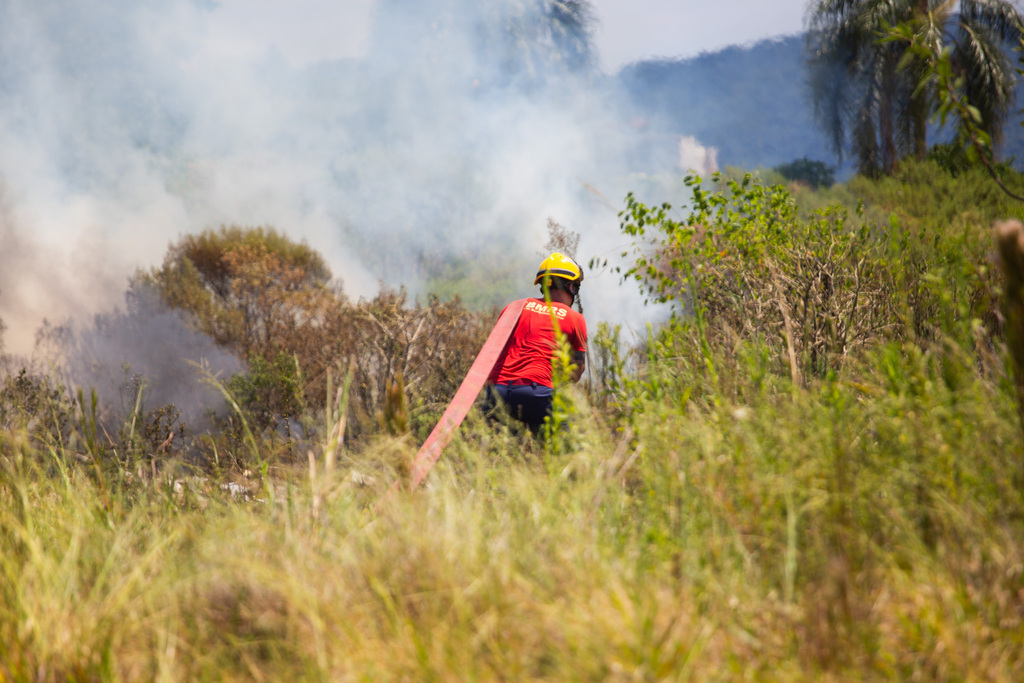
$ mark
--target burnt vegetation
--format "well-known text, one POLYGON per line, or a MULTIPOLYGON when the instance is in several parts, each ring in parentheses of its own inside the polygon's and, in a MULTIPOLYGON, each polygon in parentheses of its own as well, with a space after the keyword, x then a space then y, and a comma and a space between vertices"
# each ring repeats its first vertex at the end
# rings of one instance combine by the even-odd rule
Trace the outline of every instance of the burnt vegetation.
MULTIPOLYGON (((183 455, 202 467, 216 459, 210 452, 219 447, 241 471, 254 464, 244 454, 242 422, 264 438, 276 461, 291 462, 291 453, 314 437, 330 391, 351 375, 347 438, 356 442, 386 426, 390 433, 428 430, 461 381, 487 334, 493 311, 469 311, 457 297, 444 302, 432 295, 414 302, 403 289, 384 288, 372 299, 349 301, 317 252, 272 228, 227 226, 186 237, 171 245, 161 266, 135 273, 126 294, 126 311, 99 316, 88 329, 50 328, 43 333, 57 348, 58 369, 80 380, 63 383, 41 369, 20 368, 4 379, 0 415, 6 428, 22 426, 43 443, 58 444, 68 441, 67 428, 73 415, 95 421, 97 445, 110 455, 131 451, 164 460, 183 455), (206 399, 205 415, 160 399, 184 394, 162 391, 168 382, 203 383, 203 362, 218 351, 238 357, 237 373, 205 378, 219 385, 229 401, 206 399), (133 364, 133 345, 154 347, 166 359, 184 360, 167 369, 147 373, 145 360, 133 364), (78 397, 73 393, 83 377, 118 385, 101 400, 89 399, 96 386, 82 386, 78 397), (178 321, 195 334, 188 335, 167 324, 156 325, 163 317, 178 321), (122 351, 117 360, 103 358, 111 345, 122 351), (180 347, 163 344, 172 328, 180 347), (409 414, 395 422, 396 405, 409 414), (95 367, 114 377, 84 372, 95 367)), ((185 395, 190 404, 203 399, 185 395)))

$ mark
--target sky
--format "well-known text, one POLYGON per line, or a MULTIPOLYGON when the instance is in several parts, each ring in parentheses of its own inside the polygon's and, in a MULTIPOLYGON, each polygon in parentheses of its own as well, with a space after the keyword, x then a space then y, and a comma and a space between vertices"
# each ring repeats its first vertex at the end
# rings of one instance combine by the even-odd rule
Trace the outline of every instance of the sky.
MULTIPOLYGON (((597 22, 595 37, 602 68, 611 74, 626 64, 643 59, 665 57, 686 57, 732 45, 745 44, 772 37, 797 33, 802 30, 807 0, 592 0, 597 22)), ((222 0, 214 14, 213 30, 220 36, 219 48, 236 56, 254 56, 274 48, 290 65, 299 66, 320 60, 360 56, 366 47, 366 39, 373 14, 373 0, 222 0)))
POLYGON ((732 45, 745 44, 772 37, 797 33, 802 30, 807 0, 593 0, 599 24, 595 36, 603 68, 612 73, 624 65, 641 59, 687 57, 732 45))

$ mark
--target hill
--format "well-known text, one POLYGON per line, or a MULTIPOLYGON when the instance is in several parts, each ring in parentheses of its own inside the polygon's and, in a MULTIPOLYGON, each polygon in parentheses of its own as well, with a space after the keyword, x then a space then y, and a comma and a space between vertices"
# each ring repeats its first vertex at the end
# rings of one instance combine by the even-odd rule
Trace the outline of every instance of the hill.
MULTIPOLYGON (((617 79, 626 92, 637 119, 645 123, 653 138, 674 135, 695 136, 700 143, 717 148, 719 164, 755 168, 759 166, 770 167, 804 157, 838 166, 838 160, 814 119, 806 79, 804 44, 806 37, 802 34, 758 42, 750 46, 735 46, 685 59, 641 61, 623 68, 617 75, 617 79)), ((999 156, 1024 160, 1024 130, 1020 127, 1021 115, 1015 114, 1008 123, 999 156)), ((1017 111, 1023 106, 1018 88, 1017 111)), ((942 131, 933 131, 932 139, 942 135, 942 131)), ((848 161, 840 171, 850 171, 848 161)))

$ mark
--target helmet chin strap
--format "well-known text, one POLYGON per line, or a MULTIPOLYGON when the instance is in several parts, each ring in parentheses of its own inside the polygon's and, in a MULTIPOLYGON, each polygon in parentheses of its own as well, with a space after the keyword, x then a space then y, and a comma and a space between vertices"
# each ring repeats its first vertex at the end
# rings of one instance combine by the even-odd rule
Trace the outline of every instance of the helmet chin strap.
POLYGON ((571 298, 569 306, 576 306, 582 314, 582 305, 579 294, 580 286, 579 282, 566 282, 559 280, 558 284, 552 282, 547 286, 550 288, 545 296, 550 296, 550 292, 556 290, 564 291, 569 294, 571 298))

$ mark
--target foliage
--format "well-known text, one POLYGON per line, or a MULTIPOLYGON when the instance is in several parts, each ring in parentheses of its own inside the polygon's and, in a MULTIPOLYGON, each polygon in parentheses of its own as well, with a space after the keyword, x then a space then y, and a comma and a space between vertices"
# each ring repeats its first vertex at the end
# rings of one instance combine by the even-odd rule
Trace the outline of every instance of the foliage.
POLYGON ((305 408, 301 369, 295 356, 284 353, 279 353, 270 359, 257 355, 250 359, 248 372, 232 377, 227 386, 248 416, 252 418, 256 426, 263 429, 276 424, 279 418, 302 415, 305 408))
MULTIPOLYGON (((840 368, 844 360, 859 350, 886 339, 900 339, 910 335, 937 338, 942 320, 935 303, 945 295, 911 266, 899 270, 898 263, 913 263, 913 253, 926 237, 909 233, 895 220, 884 229, 867 224, 858 213, 852 226, 849 214, 840 208, 822 211, 809 220, 800 220, 790 194, 781 186, 765 187, 749 176, 730 181, 720 190, 706 191, 700 177, 688 178, 694 192, 689 214, 682 220, 673 219, 669 203, 653 209, 628 196, 622 219, 623 231, 644 241, 636 252, 636 263, 624 274, 638 281, 653 301, 673 303, 676 316, 675 334, 694 334, 695 346, 708 354, 712 345, 748 343, 762 346, 772 358, 774 372, 786 367, 794 383, 800 385, 808 374, 822 377, 840 368)), ((965 292, 956 294, 982 309, 986 304, 978 299, 986 284, 967 279, 965 292)))
POLYGON ((354 364, 354 372, 351 409, 353 420, 350 428, 355 436, 376 430, 378 415, 386 404, 389 383, 396 386, 408 397, 410 425, 416 430, 431 427, 457 389, 488 332, 487 322, 492 314, 475 314, 466 310, 458 299, 443 303, 433 296, 425 303, 411 305, 404 290, 383 290, 377 297, 344 310, 339 328, 347 334, 350 342, 336 346, 335 362, 342 367, 354 364))
POLYGON ((955 74, 965 99, 975 108, 975 126, 996 141, 1011 107, 1016 77, 1002 48, 1008 43, 1017 44, 1024 33, 1024 20, 1010 3, 969 0, 954 2, 863 0, 854 1, 820 0, 814 8, 809 35, 811 59, 811 85, 816 116, 831 136, 833 147, 840 156, 849 146, 862 174, 893 173, 900 158, 911 153, 920 161, 927 150, 927 119, 934 105, 941 110, 946 97, 945 87, 936 88, 934 59, 944 53, 948 76, 955 74), (899 24, 906 40, 888 40, 890 28, 899 24))
POLYGON ((143 299, 147 287, 154 287, 166 305, 191 313, 197 327, 213 336, 219 343, 243 355, 249 370, 231 381, 228 387, 257 430, 273 430, 303 417, 309 407, 325 404, 328 376, 356 363, 349 428, 355 437, 377 431, 378 414, 387 403, 387 387, 397 382, 414 407, 410 423, 420 429, 455 391, 485 335, 484 314, 467 311, 458 297, 444 303, 432 296, 426 303, 411 306, 405 291, 382 290, 375 298, 352 303, 326 284, 330 274, 320 254, 304 244, 297 244, 271 228, 227 228, 184 237, 169 249, 162 268, 135 275, 131 301, 143 299))
POLYGON ((778 165, 774 169, 788 180, 804 182, 814 188, 831 186, 835 181, 833 168, 821 161, 811 160, 805 157, 790 162, 778 165))
MULTIPOLYGON (((994 141, 999 139, 1001 126, 986 126, 985 122, 993 117, 991 97, 986 97, 987 93, 968 87, 966 75, 956 69, 949 48, 942 49, 908 25, 902 24, 889 31, 886 40, 907 43, 907 59, 917 59, 925 66, 919 88, 933 90, 936 98, 933 117, 943 125, 952 113, 956 125, 957 137, 950 146, 961 153, 939 153, 938 158, 953 162, 952 167, 957 170, 965 164, 981 163, 1002 190, 1016 199, 1024 201, 1024 197, 1016 195, 1006 187, 997 166, 994 141), (971 102, 971 96, 982 98, 981 105, 986 111, 971 102)), ((1013 76, 1005 77, 996 83, 1001 87, 1008 87, 1006 81, 1013 82, 1013 76)), ((1002 93, 1001 97, 1009 103, 1010 93, 1002 93)))
MULTIPOLYGON (((1002 291, 1021 287, 990 267, 988 221, 1011 205, 976 166, 954 177, 935 163, 907 163, 895 177, 820 190, 821 211, 806 212, 785 189, 746 178, 689 179, 692 195, 681 218, 669 204, 650 207, 629 196, 622 228, 638 241, 629 275, 649 298, 667 301, 676 314, 635 346, 623 344, 620 326, 598 325, 593 338, 596 401, 580 390, 565 392, 546 443, 471 415, 424 486, 413 495, 391 490, 436 411, 449 399, 492 316, 471 314, 457 302, 410 302, 400 289, 355 304, 335 300, 314 326, 298 324, 280 356, 252 356, 249 375, 226 386, 240 438, 212 434, 203 444, 221 466, 199 472, 159 457, 142 439, 104 438, 94 395, 72 398, 28 373, 7 379, 0 395, 0 673, 4 680, 225 679, 316 680, 1020 680, 1024 672, 1024 472, 1020 410, 1006 343, 1021 331, 1004 330, 994 306, 1002 291), (278 435, 235 398, 303 412, 302 462, 285 460, 278 435), (321 405, 308 402, 316 358, 324 372, 321 405), (56 432, 33 431, 58 414, 56 432)), ((1008 325, 1020 325, 1019 301, 1001 310, 1008 325)), ((135 411, 120 432, 138 434, 135 411)))
POLYGON ((954 177, 958 176, 971 168, 972 164, 963 146, 955 143, 940 143, 929 147, 925 160, 933 162, 954 177))
POLYGON ((5 376, 0 384, 0 428, 11 431, 23 430, 34 442, 52 447, 67 445, 71 426, 74 419, 74 404, 64 388, 50 377, 30 373, 27 368, 22 368, 14 375, 5 376))
MULTIPOLYGON (((927 230, 945 235, 971 231, 977 236, 998 219, 1021 214, 1022 206, 997 187, 983 168, 972 166, 958 174, 951 173, 936 162, 917 163, 909 160, 904 162, 893 176, 876 180, 859 177, 853 177, 844 189, 848 201, 864 203, 866 211, 879 218, 895 215, 912 230, 927 230)), ((1024 175, 1006 168, 1004 177, 1007 185, 1017 191, 1024 190, 1024 175)))
POLYGON ((155 287, 164 302, 172 308, 185 310, 194 314, 199 329, 242 354, 265 353, 272 348, 275 336, 294 329, 297 324, 318 314, 328 292, 326 285, 331 273, 321 255, 307 245, 296 243, 271 228, 245 228, 238 226, 223 226, 218 231, 208 230, 198 235, 188 235, 170 246, 161 268, 135 274, 133 285, 135 291, 147 285, 155 287))
POLYGON ((769 392, 678 411, 654 395, 640 396, 634 429, 614 435, 583 411, 574 448, 549 462, 524 457, 532 445, 474 421, 435 470, 432 486, 371 509, 393 480, 379 447, 344 453, 333 471, 318 457, 310 467, 281 469, 266 490, 243 477, 227 481, 149 472, 126 488, 106 492, 84 464, 71 464, 50 477, 0 436, 0 671, 11 680, 264 678, 273 679, 546 679, 633 680, 637 671, 662 679, 770 678, 774 680, 843 679, 1016 680, 1024 670, 1023 620, 1024 504, 1014 479, 1021 474, 1012 401, 975 371, 970 358, 883 345, 843 377, 823 381, 792 397, 769 392), (946 381, 950 362, 965 380, 954 388, 946 381))
POLYGON ((382 430, 399 433, 429 431, 460 384, 488 332, 492 313, 472 313, 456 299, 445 303, 432 296, 424 303, 410 303, 404 290, 383 290, 375 298, 354 303, 334 300, 314 322, 307 322, 274 339, 274 355, 251 354, 247 371, 232 378, 225 387, 242 413, 227 415, 220 428, 227 440, 219 439, 219 450, 233 452, 233 462, 252 465, 251 448, 242 446, 246 438, 241 419, 272 442, 284 437, 282 454, 297 446, 304 458, 301 443, 317 434, 316 408, 326 403, 333 381, 351 371, 351 390, 346 413, 348 438, 358 442, 382 430))

